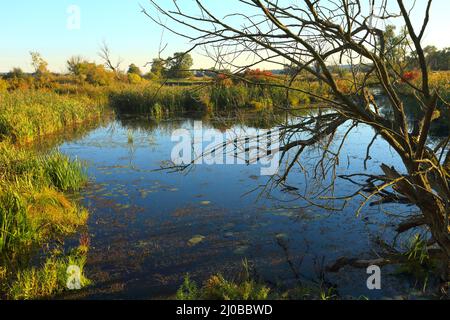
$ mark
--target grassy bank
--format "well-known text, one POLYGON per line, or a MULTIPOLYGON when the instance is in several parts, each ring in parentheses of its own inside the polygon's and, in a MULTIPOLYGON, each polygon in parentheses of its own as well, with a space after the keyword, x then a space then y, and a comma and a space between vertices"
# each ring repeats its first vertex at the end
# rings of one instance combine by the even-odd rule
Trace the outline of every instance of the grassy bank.
POLYGON ((76 96, 62 95, 50 91, 38 90, 28 90, 24 91, 16 91, 0 93, 0 140, 10 139, 14 142, 29 142, 35 139, 36 137, 61 131, 68 127, 78 125, 90 119, 99 118, 104 110, 100 98, 96 99, 83 95, 76 96))
MULTIPOLYGON (((2 269, 3 277, 0 281, 0 295, 9 298, 21 297, 16 293, 20 287, 25 287, 32 292, 40 289, 42 281, 47 281, 43 277, 52 275, 48 272, 49 264, 36 267, 30 264, 29 258, 32 253, 39 251, 42 245, 57 239, 62 240, 68 235, 72 234, 87 221, 88 212, 69 198, 66 194, 80 189, 87 182, 87 175, 79 162, 73 161, 57 152, 44 155, 40 155, 30 150, 21 149, 8 142, 1 142, 0 147, 0 174, 2 178, 0 182, 0 264, 2 269)), ((54 287, 54 291, 63 290, 59 287, 54 287)), ((34 298, 27 293, 27 298, 34 298)))
POLYGON ((248 262, 244 261, 242 271, 233 278, 229 280, 220 274, 212 275, 200 286, 188 276, 185 277, 183 283, 178 290, 176 296, 176 300, 333 300, 339 298, 335 289, 323 281, 301 283, 291 288, 282 288, 278 286, 269 285, 263 281, 258 280, 250 274, 248 267, 248 262))
POLYGON ((44 154, 37 153, 29 148, 20 147, 21 144, 31 142, 43 136, 56 133, 90 120, 100 118, 104 110, 101 101, 84 95, 76 96, 62 95, 45 90, 25 90, 0 93, 0 272, 0 297, 15 299, 24 299, 41 298, 55 294, 65 289, 66 270, 68 262, 75 262, 82 266, 82 256, 78 254, 76 259, 71 256, 52 255, 40 263, 31 262, 33 253, 40 252, 43 245, 58 239, 62 242, 65 236, 75 233, 87 220, 89 214, 67 195, 80 189, 87 181, 87 175, 81 163, 72 160, 56 151, 44 154))

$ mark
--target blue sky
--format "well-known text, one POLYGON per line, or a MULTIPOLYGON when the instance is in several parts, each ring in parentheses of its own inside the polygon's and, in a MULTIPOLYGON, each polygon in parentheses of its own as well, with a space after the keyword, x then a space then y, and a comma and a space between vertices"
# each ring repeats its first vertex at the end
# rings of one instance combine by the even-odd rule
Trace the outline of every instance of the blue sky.
MULTIPOLYGON (((19 65, 22 69, 30 71, 30 64, 29 51, 39 51, 48 62, 51 70, 57 72, 65 72, 65 62, 71 55, 81 55, 90 60, 99 60, 97 54, 100 45, 104 40, 109 44, 114 56, 120 56, 124 61, 124 66, 133 62, 141 66, 157 55, 162 29, 151 21, 141 13, 139 3, 149 7, 147 0, 42 0, 36 1, 23 0, 3 1, 0 5, 0 72, 4 72, 19 65), (67 21, 70 15, 67 11, 72 4, 80 7, 80 29, 72 30, 67 29, 67 21)), ((449 16, 450 8, 450 0, 434 0, 430 25, 424 40, 425 44, 434 44, 439 47, 445 47, 450 46, 450 20, 449 16)), ((164 43, 170 43, 163 55, 169 55, 176 51, 184 50, 189 47, 186 40, 164 32, 164 43)), ((236 0, 205 0, 204 3, 220 14, 236 9, 236 0)), ((210 63, 199 55, 193 55, 197 67, 208 67, 210 63)), ((417 12, 423 12, 424 0, 417 0, 418 5, 417 12)), ((159 0, 163 4, 168 4, 170 0, 159 0)), ((405 0, 406 4, 413 0, 405 0)))

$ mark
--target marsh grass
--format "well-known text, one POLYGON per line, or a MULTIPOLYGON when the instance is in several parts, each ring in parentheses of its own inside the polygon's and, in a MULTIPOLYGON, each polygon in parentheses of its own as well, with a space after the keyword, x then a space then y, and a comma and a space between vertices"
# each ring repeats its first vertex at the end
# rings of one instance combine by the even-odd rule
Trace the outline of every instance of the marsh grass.
POLYGON ((438 274, 439 266, 436 260, 431 258, 428 251, 428 242, 419 234, 417 234, 412 237, 407 245, 405 255, 407 257, 407 261, 399 265, 395 273, 399 275, 405 276, 415 280, 415 286, 420 285, 423 292, 425 292, 430 281, 434 279, 436 274, 438 274))
POLYGON ((128 130, 127 135, 127 143, 130 145, 134 143, 134 137, 133 132, 132 130, 128 130))
POLYGON ((42 299, 47 299, 62 293, 67 290, 67 283, 69 275, 68 270, 69 266, 77 266, 80 270, 80 281, 81 289, 91 284, 91 281, 85 276, 84 267, 86 263, 86 252, 76 249, 67 255, 60 254, 56 254, 46 259, 42 266, 38 267, 33 267, 19 271, 16 278, 11 284, 7 296, 10 299, 19 300, 42 299))
POLYGON ((254 276, 255 273, 247 259, 243 259, 241 270, 231 279, 227 279, 221 274, 216 274, 211 276, 200 286, 187 275, 185 277, 183 283, 177 291, 176 296, 176 300, 333 300, 340 299, 335 287, 326 284, 322 281, 302 281, 289 288, 274 284, 269 285, 261 279, 254 276))
POLYGON ((33 238, 33 231, 28 218, 25 203, 23 199, 17 191, 14 185, 10 186, 1 186, 0 193, 0 253, 6 248, 10 248, 20 243, 22 244, 30 242, 33 238))
POLYGON ((184 278, 183 283, 176 293, 176 300, 270 300, 334 300, 339 298, 335 288, 329 288, 321 287, 316 284, 304 285, 299 285, 290 289, 272 288, 262 282, 259 282, 251 278, 229 280, 220 274, 217 274, 210 277, 202 286, 198 286, 196 282, 192 281, 188 275, 184 278))
MULTIPOLYGON (((91 92, 92 96, 85 93, 76 95, 62 94, 47 90, 18 90, 10 92, 3 90, 0 94, 0 251, 1 279, 0 294, 15 299, 24 299, 44 297, 57 293, 62 287, 63 270, 68 263, 74 262, 61 257, 50 257, 44 265, 39 268, 28 268, 29 262, 26 257, 38 250, 43 244, 55 239, 64 237, 77 231, 78 228, 86 223, 89 213, 80 207, 65 194, 79 190, 87 181, 87 174, 81 162, 73 160, 57 151, 46 153, 39 153, 22 145, 46 135, 57 133, 85 122, 91 119, 99 119, 104 111, 104 105, 106 94, 102 91, 91 92)), ((69 259, 76 259, 69 255, 69 259)), ((77 260, 79 264, 85 263, 77 260)))
MULTIPOLYGON (((193 112, 207 114, 233 110, 270 111, 276 107, 286 108, 286 106, 296 107, 309 105, 312 101, 306 94, 296 91, 291 91, 288 95, 285 89, 277 87, 263 87, 259 85, 248 85, 240 83, 231 86, 213 85, 198 87, 192 86, 165 86, 154 84, 127 86, 112 88, 109 94, 109 105, 120 114, 150 114, 156 121, 164 116, 176 113, 193 112)), ((300 83, 296 85, 310 87, 315 84, 300 83)), ((321 87, 315 86, 312 90, 318 91, 321 87)))
POLYGON ((4 141, 0 146, 0 173, 1 177, 0 186, 0 253, 14 251, 19 247, 33 243, 39 243, 55 234, 65 234, 74 232, 77 227, 85 223, 87 216, 87 212, 68 199, 62 192, 78 190, 87 182, 86 173, 81 164, 57 152, 53 152, 48 155, 42 156, 30 150, 21 149, 4 141))
POLYGON ((208 107, 208 102, 200 91, 194 90, 190 87, 174 87, 162 86, 155 84, 148 84, 143 86, 125 86, 113 89, 109 94, 109 104, 113 109, 122 114, 132 114, 136 113, 153 115, 155 118, 159 118, 164 114, 179 112, 204 112, 208 107))
POLYGON ((86 171, 81 162, 76 160, 71 160, 69 157, 65 156, 58 152, 54 152, 49 155, 42 158, 40 160, 44 169, 45 175, 50 181, 50 183, 61 191, 77 191, 86 183, 88 179, 86 171))
POLYGON ((188 275, 186 276, 182 285, 177 292, 176 298, 179 300, 264 300, 268 299, 270 289, 264 285, 251 280, 247 280, 240 282, 227 281, 222 275, 218 274, 211 277, 207 280, 203 287, 199 288, 196 283, 191 280, 188 275))
POLYGON ((22 91, 18 90, 11 92, 0 92, 0 140, 8 138, 15 142, 28 142, 33 140, 40 136, 61 131, 67 127, 74 126, 92 118, 97 118, 101 116, 103 108, 99 100, 82 95, 77 96, 61 95, 54 92, 41 90, 30 90, 22 91))

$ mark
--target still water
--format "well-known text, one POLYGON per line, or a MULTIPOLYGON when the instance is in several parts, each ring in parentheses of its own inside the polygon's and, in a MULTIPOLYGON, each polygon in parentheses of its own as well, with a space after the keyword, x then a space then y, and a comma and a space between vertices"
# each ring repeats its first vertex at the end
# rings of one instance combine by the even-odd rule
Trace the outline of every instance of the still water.
MULTIPOLYGON (((270 193, 261 193, 262 189, 253 190, 268 183, 271 177, 261 176, 259 165, 196 165, 187 172, 173 172, 158 169, 169 160, 175 143, 171 140, 174 130, 181 128, 193 130, 194 118, 182 117, 155 123, 139 117, 113 121, 93 130, 81 138, 64 143, 59 148, 63 153, 86 162, 91 182, 81 195, 81 202, 91 213, 87 231, 91 239, 91 247, 85 272, 95 285, 79 294, 84 298, 124 298, 137 299, 170 298, 182 283, 184 275, 189 274, 192 279, 202 282, 211 275, 220 272, 231 279, 240 269, 245 258, 250 262, 256 275, 272 284, 287 288, 296 284, 299 274, 303 279, 314 279, 321 267, 342 256, 353 257, 373 257, 376 237, 381 236, 388 240, 392 238, 392 215, 410 215, 412 208, 392 205, 365 207, 358 217, 356 213, 361 199, 352 200, 342 211, 333 212, 317 207, 309 207, 306 201, 281 188, 273 188, 270 193)), ((347 268, 336 274, 328 274, 326 279, 337 285, 340 295, 358 297, 362 295, 372 298, 394 297, 405 290, 406 283, 391 274, 387 268, 384 274, 382 290, 374 292, 367 289, 366 282, 368 276, 365 271, 347 268)), ((364 171, 366 147, 373 137, 373 131, 363 125, 353 130, 342 150, 338 174, 364 171)), ((294 167, 288 179, 289 185, 297 187, 300 193, 314 184, 312 172, 321 150, 311 150, 300 159, 301 166, 294 167)), ((372 159, 368 163, 368 172, 380 172, 379 165, 383 162, 402 168, 393 150, 382 141, 376 141, 371 150, 372 159)), ((337 180, 335 191, 338 196, 355 192, 355 186, 343 180, 337 180)), ((224 130, 221 122, 203 121, 203 129, 224 130)), ((252 130, 252 125, 227 122, 227 128, 252 130)))

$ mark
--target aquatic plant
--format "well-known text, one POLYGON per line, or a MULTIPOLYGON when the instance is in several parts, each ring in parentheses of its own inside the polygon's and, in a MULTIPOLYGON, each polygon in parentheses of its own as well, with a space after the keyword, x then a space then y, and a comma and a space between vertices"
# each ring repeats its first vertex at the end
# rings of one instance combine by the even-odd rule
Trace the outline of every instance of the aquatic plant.
POLYGON ((404 254, 407 258, 407 259, 404 263, 400 264, 396 271, 396 275, 402 275, 410 277, 415 280, 416 284, 420 284, 422 287, 422 291, 425 292, 428 283, 431 278, 435 277, 437 268, 437 262, 431 258, 429 253, 427 241, 419 234, 415 234, 410 240, 407 246, 407 248, 404 254))
POLYGON ((207 280, 204 286, 199 289, 196 283, 190 280, 189 276, 185 277, 183 284, 178 291, 176 297, 180 300, 263 300, 267 299, 270 292, 270 289, 264 285, 251 280, 247 280, 242 282, 235 282, 226 280, 222 275, 218 274, 211 277, 207 280))
POLYGON ((52 185, 59 189, 61 191, 75 191, 80 189, 88 180, 86 172, 83 167, 82 163, 76 160, 72 160, 68 157, 58 152, 53 152, 40 160, 43 166, 45 174, 49 179, 52 185))

